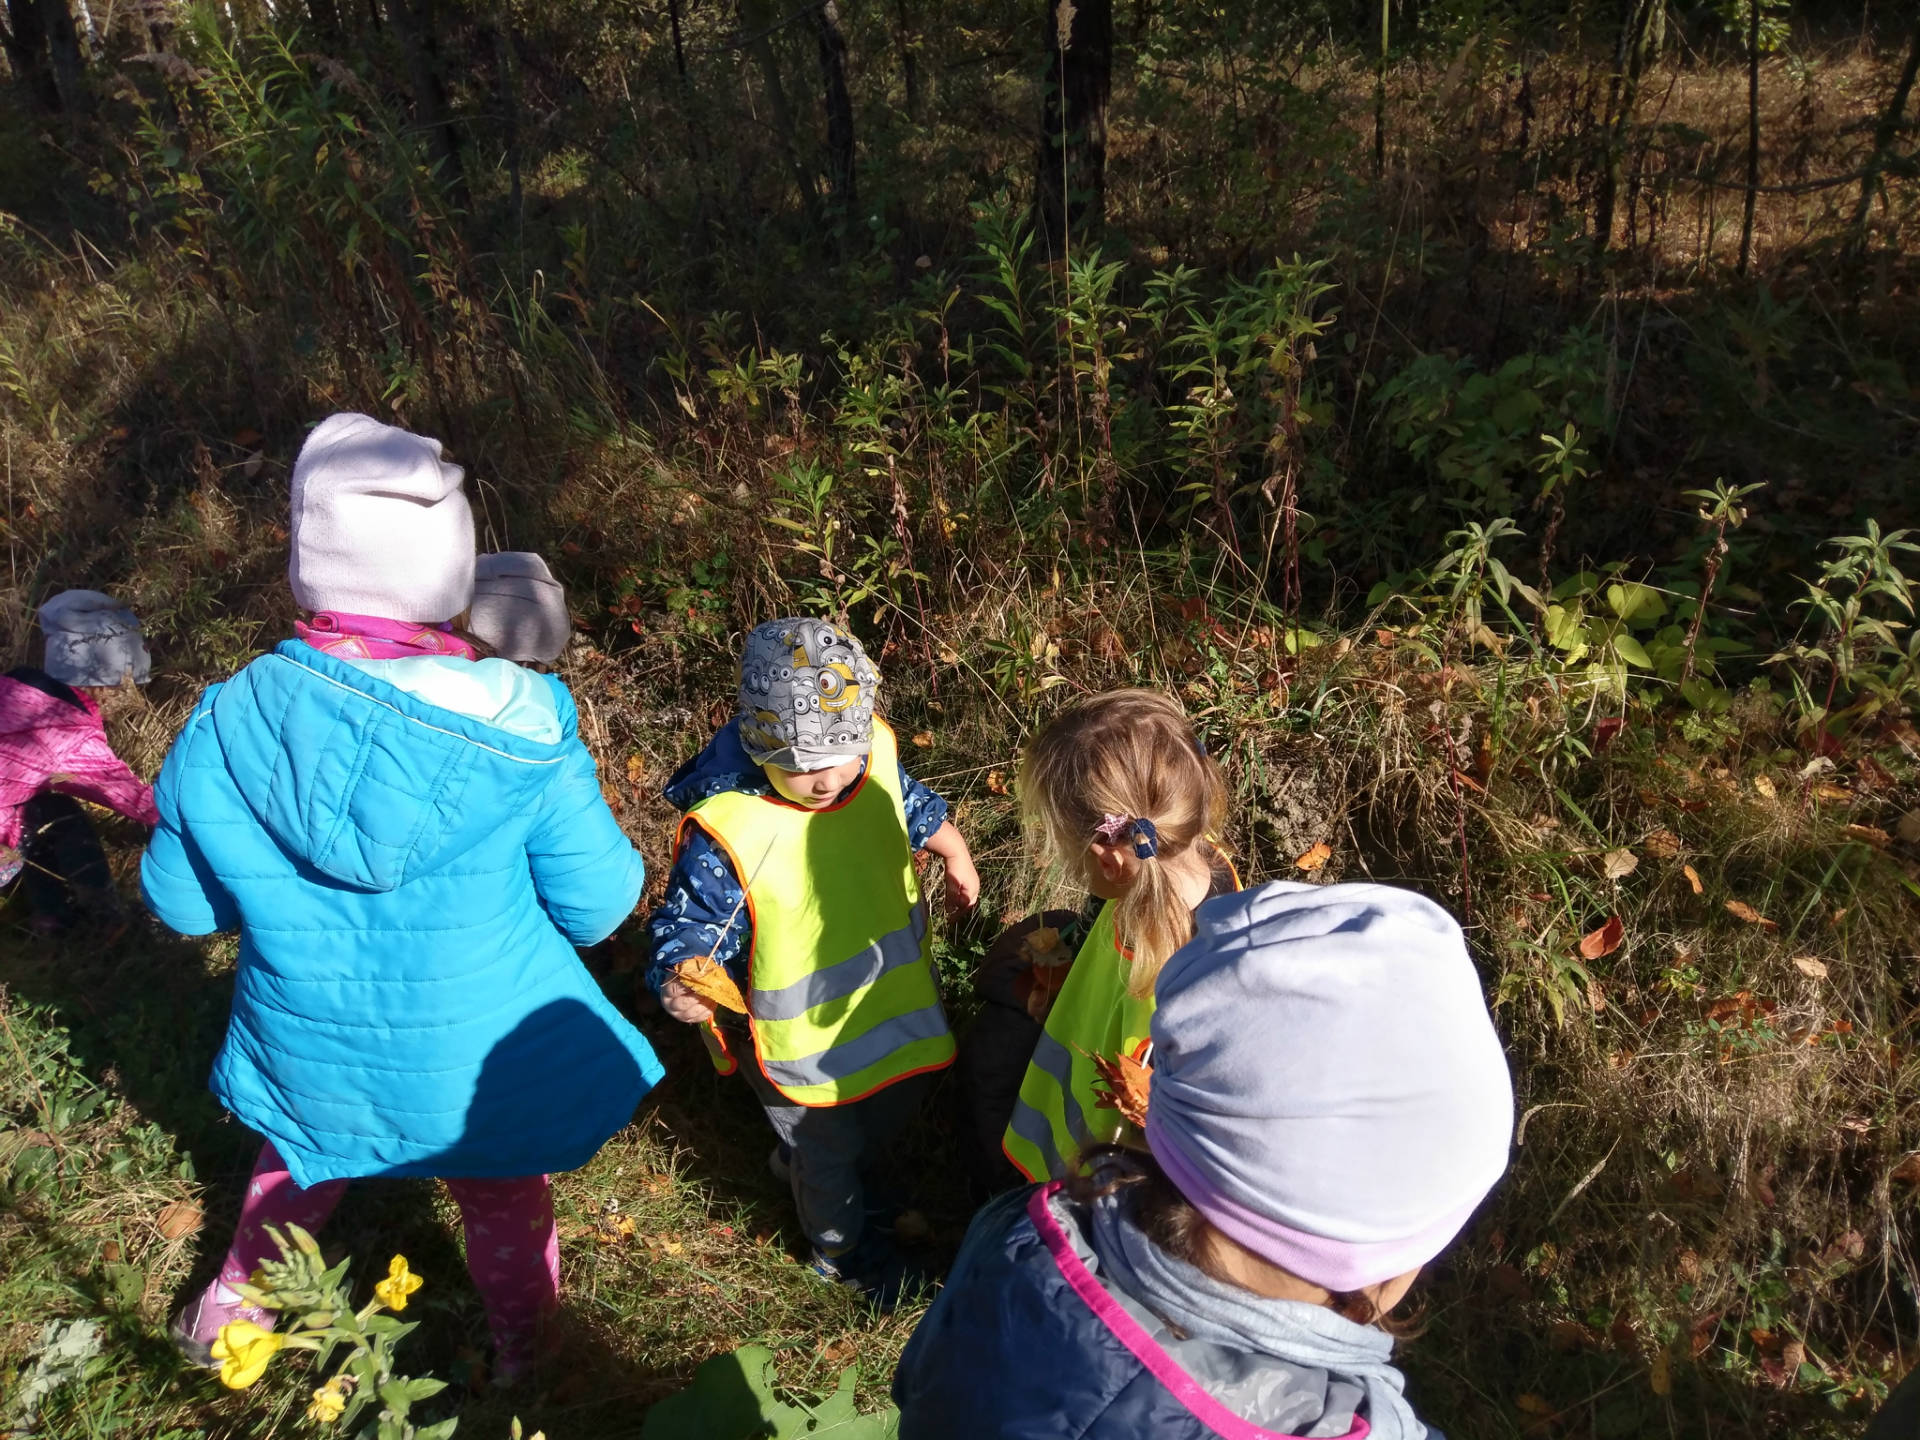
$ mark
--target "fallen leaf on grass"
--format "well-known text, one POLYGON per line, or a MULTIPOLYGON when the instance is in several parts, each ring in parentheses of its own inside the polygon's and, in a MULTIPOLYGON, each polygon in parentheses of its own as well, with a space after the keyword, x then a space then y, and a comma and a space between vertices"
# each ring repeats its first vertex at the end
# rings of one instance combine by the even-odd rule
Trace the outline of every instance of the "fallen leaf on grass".
POLYGON ((1891 1180, 1910 1185, 1920 1186, 1920 1151, 1906 1156, 1890 1173, 1891 1180))
POLYGON ((1585 993, 1591 1009, 1595 1014, 1603 1013, 1608 1005, 1600 981, 1594 980, 1589 980, 1586 986, 1585 993))
POLYGON ((1683 865, 1683 874, 1688 881, 1694 894, 1699 895, 1703 893, 1704 887, 1698 872, 1690 865, 1683 865))
POLYGON ((1649 1385, 1653 1394, 1660 1397, 1670 1396, 1672 1389, 1670 1361, 1669 1353, 1664 1349, 1656 1351, 1651 1358, 1649 1370, 1649 1385))
POLYGON ((1721 1318, 1720 1312, 1709 1312, 1696 1318, 1690 1327, 1689 1344, 1691 1357, 1697 1361, 1711 1347, 1717 1334, 1721 1318))
POLYGON ((1769 930, 1778 930, 1778 924, 1766 917, 1746 903, 1738 900, 1729 900, 1725 902, 1726 910, 1740 920, 1748 924, 1757 925, 1769 930))
POLYGON ((639 786, 644 782, 646 775, 646 767, 643 757, 635 751, 627 757, 625 769, 629 784, 639 786))
POLYGON ((989 770, 986 780, 986 787, 989 793, 996 796, 1007 796, 1010 792, 1005 771, 997 769, 989 770))
POLYGON ((1516 1408, 1525 1414, 1537 1416, 1548 1416, 1555 1413, 1552 1405, 1541 1396, 1531 1393, 1525 1393, 1516 1397, 1514 1403, 1516 1408))
POLYGON ((168 1240, 175 1240, 195 1232, 201 1227, 203 1216, 200 1206, 190 1201, 175 1201, 164 1207, 157 1216, 156 1225, 162 1236, 168 1240))
POLYGON ((1780 1354, 1780 1362, 1782 1373, 1781 1383, 1783 1388, 1796 1382, 1800 1367, 1806 1363, 1807 1355, 1806 1348, 1803 1342, 1797 1339, 1789 1339, 1782 1346, 1780 1354))
POLYGON ((685 987, 701 998, 713 1004, 740 1014, 747 1014, 747 1005, 736 983, 723 965, 710 956, 694 956, 680 963, 673 974, 685 987))
POLYGON ((1801 956, 1794 959, 1792 963, 1802 973, 1812 979, 1824 979, 1828 977, 1829 969, 1823 961, 1811 956, 1801 956))
POLYGON ((1624 938, 1624 923, 1618 915, 1611 917, 1600 927, 1583 936, 1579 943, 1578 950, 1583 959, 1592 960, 1605 957, 1618 949, 1624 938))
POLYGON ((1890 844, 1892 838, 1886 830, 1876 826, 1853 823, 1845 826, 1845 833, 1849 838, 1863 842, 1877 849, 1884 849, 1890 844))
POLYGON ((912 737, 912 743, 919 748, 930 748, 934 743, 934 734, 930 731, 916 732, 912 737))
POLYGON ((1664 859, 1678 858, 1682 848, 1682 841, 1670 830, 1663 827, 1656 829, 1643 838, 1642 844, 1647 853, 1657 858, 1664 859))
POLYGON ((1617 881, 1630 875, 1638 868, 1639 859, 1633 852, 1623 847, 1606 852, 1603 858, 1603 868, 1608 879, 1617 881))
POLYGON ((1765 798, 1771 800, 1777 798, 1777 791, 1774 781, 1768 776, 1763 774, 1754 777, 1753 786, 1756 791, 1765 798))
POLYGON ((1820 799, 1843 803, 1849 803, 1853 798, 1852 792, 1840 785, 1823 782, 1814 787, 1815 794, 1820 799))
POLYGON ((1295 859, 1295 865, 1298 870, 1311 873, 1321 870, 1330 858, 1332 853, 1331 848, 1324 842, 1317 842, 1295 859))

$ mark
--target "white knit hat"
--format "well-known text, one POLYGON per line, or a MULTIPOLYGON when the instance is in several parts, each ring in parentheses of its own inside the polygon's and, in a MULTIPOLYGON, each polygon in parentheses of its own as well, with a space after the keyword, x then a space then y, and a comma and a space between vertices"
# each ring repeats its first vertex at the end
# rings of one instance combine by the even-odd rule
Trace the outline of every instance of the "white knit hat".
POLYGON ((502 552, 480 556, 476 563, 474 588, 468 630, 501 657, 513 661, 554 662, 565 648, 572 632, 564 589, 541 557, 533 552, 502 552))
POLYGON ((1146 1132, 1149 1147, 1180 1192, 1229 1238, 1294 1274, 1332 1291, 1354 1291, 1425 1265, 1449 1243, 1506 1168, 1513 1120, 1512 1080, 1459 926, 1439 906, 1409 891, 1382 885, 1274 883, 1205 902, 1196 913, 1196 938, 1170 958, 1157 981, 1152 1080, 1146 1132))
POLYGON ((68 686, 116 687, 129 677, 139 684, 147 684, 150 676, 150 655, 134 613, 102 592, 74 588, 60 593, 46 601, 37 612, 45 640, 45 674, 68 686))
POLYGON ((436 623, 455 618, 469 607, 473 591, 475 544, 473 517, 462 488, 463 469, 441 460, 442 442, 393 427, 360 413, 332 414, 313 429, 297 457, 292 474, 290 583, 296 603, 309 612, 340 611, 414 623, 436 623))

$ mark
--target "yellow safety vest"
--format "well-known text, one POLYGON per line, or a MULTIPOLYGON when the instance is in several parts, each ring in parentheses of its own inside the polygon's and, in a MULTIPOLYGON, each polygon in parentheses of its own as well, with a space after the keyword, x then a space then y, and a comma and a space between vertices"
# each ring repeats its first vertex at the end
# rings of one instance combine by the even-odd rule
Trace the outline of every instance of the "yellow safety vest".
MULTIPOLYGON (((761 1070, 776 1089, 796 1104, 818 1108, 853 1102, 904 1078, 950 1065, 956 1053, 931 972, 927 914, 908 842, 896 738, 877 718, 866 773, 849 798, 827 809, 810 811, 777 797, 727 792, 696 803, 683 823, 696 823, 726 851, 745 890, 751 937, 748 959, 748 1026, 761 1070)), ((716 1065, 731 1072, 731 1057, 715 1054, 716 1065)))
POLYGON ((1132 1052, 1149 1039, 1153 998, 1132 996, 1127 989, 1129 961, 1119 944, 1114 923, 1114 904, 1103 904, 1055 1000, 1025 1076, 1002 1146, 1009 1160, 1031 1181, 1067 1178, 1079 1153, 1093 1146, 1117 1141, 1127 1127, 1115 1110, 1097 1105, 1105 1090, 1095 1087, 1098 1074, 1090 1057, 1132 1052))
MULTIPOLYGON (((1096 917, 1054 1002, 1026 1073, 1003 1142, 1003 1153, 1030 1182, 1068 1178, 1080 1154, 1093 1146, 1120 1142, 1128 1128, 1115 1109, 1098 1105, 1106 1095, 1091 1057, 1130 1054, 1141 1060, 1149 1059, 1154 998, 1133 996, 1126 986, 1132 962, 1116 933, 1113 902, 1106 902, 1096 917)), ((1239 889, 1239 877, 1227 861, 1234 889, 1239 889)))

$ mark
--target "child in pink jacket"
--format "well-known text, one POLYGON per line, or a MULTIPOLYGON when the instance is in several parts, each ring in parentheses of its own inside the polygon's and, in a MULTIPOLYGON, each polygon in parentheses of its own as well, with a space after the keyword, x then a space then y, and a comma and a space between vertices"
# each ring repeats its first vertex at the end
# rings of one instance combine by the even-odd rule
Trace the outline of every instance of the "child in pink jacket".
POLYGON ((95 691, 115 691, 128 679, 147 682, 151 661, 134 615, 98 591, 72 590, 53 597, 38 612, 46 642, 45 667, 19 666, 0 677, 0 885, 19 877, 33 908, 35 928, 48 934, 69 928, 85 910, 110 917, 118 908, 106 859, 92 828, 74 796, 102 805, 151 827, 157 820, 151 789, 114 752, 106 736, 95 691))

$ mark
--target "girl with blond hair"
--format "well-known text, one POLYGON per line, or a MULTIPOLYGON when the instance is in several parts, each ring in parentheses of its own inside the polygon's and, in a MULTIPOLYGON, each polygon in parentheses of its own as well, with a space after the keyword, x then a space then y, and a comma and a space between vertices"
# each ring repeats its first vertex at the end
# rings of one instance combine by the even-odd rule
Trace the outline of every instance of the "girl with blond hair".
POLYGON ((1179 704, 1164 692, 1140 688, 1105 693, 1076 703, 1034 738, 1023 758, 1019 780, 1023 814, 1044 862, 1103 902, 1046 1017, 1001 1144, 1006 1156, 1029 1181, 1064 1178, 1083 1149, 1128 1138, 1127 1105, 1116 1100, 1102 1067, 1139 1070, 1151 1064, 1149 1032, 1156 979, 1167 960, 1194 935, 1193 910, 1209 897, 1239 889, 1237 877, 1215 839, 1225 814, 1225 788, 1217 766, 1206 756, 1179 704))

